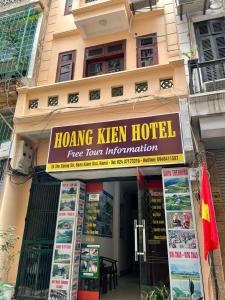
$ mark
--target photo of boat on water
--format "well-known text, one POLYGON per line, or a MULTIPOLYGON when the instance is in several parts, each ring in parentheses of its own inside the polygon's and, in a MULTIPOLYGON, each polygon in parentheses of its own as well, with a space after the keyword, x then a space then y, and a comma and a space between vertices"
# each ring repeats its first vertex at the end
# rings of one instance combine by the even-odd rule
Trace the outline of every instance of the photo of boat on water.
POLYGON ((60 244, 62 243, 66 243, 68 244, 72 243, 72 232, 71 228, 70 230, 66 230, 62 229, 64 230, 59 229, 58 231, 57 229, 56 242, 56 243, 60 244))

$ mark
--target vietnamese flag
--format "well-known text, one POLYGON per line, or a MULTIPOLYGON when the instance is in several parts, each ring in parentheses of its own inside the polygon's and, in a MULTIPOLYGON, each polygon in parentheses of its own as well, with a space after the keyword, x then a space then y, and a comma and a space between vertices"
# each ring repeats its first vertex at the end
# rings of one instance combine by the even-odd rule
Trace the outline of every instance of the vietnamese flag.
POLYGON ((204 245, 204 254, 205 260, 207 260, 208 254, 209 252, 214 250, 218 248, 218 234, 217 230, 215 214, 213 204, 213 200, 212 198, 210 185, 205 164, 204 164, 202 168, 201 186, 200 201, 200 209, 201 215, 203 222, 204 245))

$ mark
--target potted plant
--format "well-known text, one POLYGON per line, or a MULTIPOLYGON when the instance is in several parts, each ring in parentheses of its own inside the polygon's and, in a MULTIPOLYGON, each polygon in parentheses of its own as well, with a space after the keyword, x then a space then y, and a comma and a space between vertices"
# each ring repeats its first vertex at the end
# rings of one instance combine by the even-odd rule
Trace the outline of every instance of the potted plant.
POLYGON ((170 292, 168 288, 163 284, 162 285, 155 287, 150 288, 146 290, 146 289, 142 291, 142 295, 141 299, 144 300, 169 300, 170 298, 170 292))
POLYGON ((0 266, 0 300, 7 300, 12 299, 14 291, 14 286, 13 284, 8 282, 9 277, 9 273, 17 256, 19 252, 16 248, 17 241, 19 240, 19 236, 16 234, 16 230, 15 226, 7 225, 9 226, 0 226, 0 255, 1 259, 0 266))

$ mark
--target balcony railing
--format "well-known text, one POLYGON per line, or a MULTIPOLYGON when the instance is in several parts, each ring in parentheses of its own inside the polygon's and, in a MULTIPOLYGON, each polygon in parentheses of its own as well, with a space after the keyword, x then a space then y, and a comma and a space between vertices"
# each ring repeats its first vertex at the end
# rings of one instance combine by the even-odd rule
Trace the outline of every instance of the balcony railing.
POLYGON ((133 14, 135 14, 144 10, 148 9, 152 10, 155 5, 157 4, 158 0, 131 0, 129 1, 130 3, 130 8, 133 14))
POLYGON ((189 86, 190 94, 209 92, 221 90, 225 90, 225 58, 221 58, 216 60, 203 62, 199 62, 198 59, 189 60, 188 62, 189 74, 189 86))
POLYGON ((9 14, 3 14, 0 18, 0 79, 6 77, 17 77, 26 76, 29 68, 30 61, 36 29, 37 23, 40 15, 39 11, 31 6, 26 6, 23 10, 15 11, 9 14))

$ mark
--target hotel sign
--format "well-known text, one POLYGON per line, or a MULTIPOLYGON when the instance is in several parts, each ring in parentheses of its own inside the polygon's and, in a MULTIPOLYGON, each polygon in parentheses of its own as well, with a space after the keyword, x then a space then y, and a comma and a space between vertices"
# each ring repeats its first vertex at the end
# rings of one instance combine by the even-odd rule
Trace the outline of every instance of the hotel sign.
POLYGON ((184 158, 180 126, 179 113, 173 113, 171 114, 161 115, 131 119, 118 120, 114 121, 61 127, 52 128, 47 167, 48 172, 113 168, 141 166, 173 164, 184 163, 184 158))

